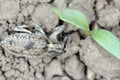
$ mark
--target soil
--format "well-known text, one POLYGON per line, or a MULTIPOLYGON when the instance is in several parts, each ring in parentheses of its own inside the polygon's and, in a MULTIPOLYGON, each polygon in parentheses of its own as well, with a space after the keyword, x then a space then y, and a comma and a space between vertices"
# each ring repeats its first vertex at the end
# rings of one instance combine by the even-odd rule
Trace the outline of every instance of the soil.
POLYGON ((90 27, 92 28, 94 27, 103 28, 113 32, 113 34, 117 36, 120 41, 120 1, 118 0, 0 0, 0 38, 2 38, 7 35, 8 35, 11 30, 15 27, 19 25, 26 24, 35 23, 39 25, 42 25, 46 33, 50 33, 56 26, 62 25, 66 26, 66 28, 62 34, 61 36, 63 37, 68 36, 68 40, 66 45, 65 52, 59 56, 54 57, 50 57, 46 56, 42 58, 37 57, 35 58, 29 58, 17 56, 14 55, 9 53, 8 51, 4 50, 4 48, 0 47, 0 80, 120 80, 120 61, 102 48, 94 41, 89 37, 85 39, 83 38, 82 33, 82 32, 70 24, 68 24, 60 20, 50 9, 52 5, 63 8, 69 7, 70 8, 76 9, 84 13, 88 19, 90 27))

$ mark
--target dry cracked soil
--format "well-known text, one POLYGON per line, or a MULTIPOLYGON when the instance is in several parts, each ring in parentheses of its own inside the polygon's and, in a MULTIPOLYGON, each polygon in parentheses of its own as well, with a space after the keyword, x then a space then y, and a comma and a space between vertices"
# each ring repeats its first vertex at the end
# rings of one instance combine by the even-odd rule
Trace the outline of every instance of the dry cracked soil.
POLYGON ((91 28, 94 27, 102 28, 106 29, 110 31, 120 39, 120 1, 118 0, 0 0, 0 38, 4 37, 7 35, 9 35, 9 31, 16 27, 16 26, 33 22, 39 25, 42 25, 46 32, 46 33, 50 33, 55 27, 59 25, 63 25, 67 27, 66 28, 62 34, 63 37, 67 35, 68 36, 68 40, 65 49, 65 53, 55 57, 50 57, 46 56, 42 58, 29 58, 17 56, 14 55, 9 53, 8 51, 4 50, 4 48, 0 47, 0 80, 120 80, 120 60, 117 59, 108 53, 89 37, 85 39, 81 36, 82 32, 70 24, 68 24, 60 20, 49 8, 53 5, 61 8, 65 8, 67 7, 75 9, 80 11, 85 14, 88 19, 89 24, 91 28))

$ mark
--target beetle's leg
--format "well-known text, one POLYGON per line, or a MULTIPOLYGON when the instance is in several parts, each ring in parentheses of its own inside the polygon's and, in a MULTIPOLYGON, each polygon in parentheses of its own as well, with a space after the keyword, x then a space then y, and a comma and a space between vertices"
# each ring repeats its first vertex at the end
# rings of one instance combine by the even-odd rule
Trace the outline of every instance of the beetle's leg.
POLYGON ((26 25, 20 25, 22 26, 18 26, 14 28, 14 31, 26 32, 27 33, 32 33, 32 32, 24 28, 28 28, 28 26, 26 25))
POLYGON ((64 49, 68 39, 68 36, 65 36, 63 41, 64 42, 60 43, 55 44, 57 43, 54 44, 52 43, 48 45, 48 53, 51 53, 51 55, 58 55, 64 53, 64 49))
POLYGON ((41 35, 45 35, 46 37, 46 35, 42 27, 34 23, 32 23, 32 27, 36 28, 35 29, 35 32, 38 36, 40 34, 41 35))
POLYGON ((59 43, 58 39, 57 38, 60 33, 65 29, 65 26, 61 25, 63 26, 56 27, 53 32, 50 36, 50 40, 54 43, 59 43))
POLYGON ((62 50, 62 52, 63 54, 67 43, 68 37, 69 36, 65 36, 62 43, 63 47, 62 50))
POLYGON ((66 45, 67 44, 68 36, 65 36, 63 40, 64 45, 66 45))

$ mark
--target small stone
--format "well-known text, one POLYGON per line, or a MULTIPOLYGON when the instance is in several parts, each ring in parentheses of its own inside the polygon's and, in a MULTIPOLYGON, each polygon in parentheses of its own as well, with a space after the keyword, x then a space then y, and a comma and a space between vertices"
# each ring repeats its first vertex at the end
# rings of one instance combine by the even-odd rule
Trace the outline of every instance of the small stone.
POLYGON ((17 16, 17 15, 19 11, 19 0, 10 0, 4 1, 6 0, 0 0, 0 19, 9 19, 14 17, 17 16))
POLYGON ((50 80, 61 80, 61 77, 54 77, 50 80))
POLYGON ((10 70, 5 72, 5 76, 8 77, 12 77, 15 73, 16 72, 12 69, 10 70))
POLYGON ((53 60, 50 64, 45 67, 45 72, 46 80, 50 80, 54 75, 58 75, 59 76, 63 75, 63 71, 60 63, 58 60, 53 60))
POLYGON ((35 80, 34 74, 35 73, 27 70, 25 71, 24 72, 21 76, 26 80, 35 80))
POLYGON ((57 56, 58 60, 62 61, 63 63, 64 61, 64 60, 70 56, 71 56, 79 52, 79 48, 81 47, 77 46, 79 45, 74 42, 70 43, 72 44, 67 44, 66 46, 66 50, 65 48, 66 52, 65 53, 59 56, 57 56))
POLYGON ((4 71, 9 71, 11 68, 11 63, 7 63, 3 65, 1 70, 4 71))
POLYGON ((0 38, 2 35, 4 30, 1 26, 0 29, 0 38))
POLYGON ((14 77, 18 77, 20 74, 21 73, 17 70, 15 70, 15 72, 14 77))
POLYGON ((39 5, 38 7, 36 7, 34 12, 32 16, 32 19, 34 23, 44 26, 45 29, 46 27, 47 32, 48 32, 54 29, 55 27, 58 23, 58 19, 57 15, 56 15, 52 12, 50 8, 52 6, 48 4, 43 4, 39 5))
POLYGON ((38 71, 42 73, 44 70, 45 64, 44 63, 40 63, 40 65, 39 63, 36 70, 40 70, 38 71))
POLYGON ((39 58, 35 57, 37 58, 30 58, 28 59, 30 64, 33 66, 37 66, 38 64, 42 63, 42 59, 38 57, 39 58))
POLYGON ((16 80, 23 80, 23 78, 19 77, 17 77, 16 80))
POLYGON ((106 6, 108 6, 106 1, 104 0, 98 0, 96 4, 96 9, 97 13, 100 13, 98 12, 102 10, 105 9, 106 6))
POLYGON ((70 24, 66 24, 66 30, 65 28, 64 32, 77 31, 77 29, 74 25, 70 24))
POLYGON ((65 0, 55 0, 53 4, 58 7, 63 8, 65 8, 67 5, 67 1, 65 0))
POLYGON ((47 64, 51 62, 52 58, 53 57, 48 56, 44 56, 46 57, 43 57, 43 62, 47 64))
POLYGON ((20 62, 19 65, 18 63, 19 67, 18 69, 23 72, 27 70, 28 70, 28 65, 26 61, 22 58, 20 58, 20 62))
POLYGON ((81 63, 79 61, 76 56, 72 56, 68 58, 65 62, 65 70, 69 76, 71 76, 73 79, 78 80, 83 80, 85 78, 84 71, 84 65, 81 63))
POLYGON ((118 0, 113 0, 111 3, 111 5, 120 10, 120 1, 118 0))
POLYGON ((60 80, 72 80, 68 77, 66 76, 64 76, 60 78, 62 79, 60 80))
POLYGON ((34 5, 31 5, 27 6, 28 13, 31 14, 32 14, 33 11, 35 7, 34 5))
POLYGON ((99 12, 98 17, 99 15, 98 24, 101 26, 107 28, 114 27, 118 25, 119 23, 120 15, 120 11, 117 9, 111 6, 107 6, 106 8, 99 12))
POLYGON ((0 75, 0 80, 6 80, 5 77, 4 77, 0 75))
POLYGON ((52 0, 39 0, 39 2, 50 2, 52 0))
POLYGON ((29 75, 28 80, 36 80, 34 76, 30 76, 29 75))
POLYGON ((79 44, 80 40, 80 34, 79 36, 78 32, 75 32, 71 34, 68 36, 68 41, 66 42, 70 43, 74 42, 72 43, 76 42, 74 43, 79 44))
POLYGON ((35 75, 37 80, 45 80, 42 74, 38 72, 37 71, 35 75))

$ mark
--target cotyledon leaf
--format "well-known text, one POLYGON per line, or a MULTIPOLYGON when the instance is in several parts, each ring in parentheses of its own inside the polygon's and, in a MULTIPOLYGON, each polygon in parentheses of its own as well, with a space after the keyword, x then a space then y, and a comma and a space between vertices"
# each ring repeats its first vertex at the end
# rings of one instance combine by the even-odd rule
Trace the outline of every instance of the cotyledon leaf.
POLYGON ((99 30, 94 30, 90 32, 90 34, 95 41, 99 44, 106 50, 111 53, 111 54, 119 59, 120 59, 120 41, 110 32, 106 30, 102 29, 97 29, 99 30))
POLYGON ((68 8, 62 8, 52 7, 52 11, 56 13, 60 18, 61 19, 64 21, 65 21, 72 24, 78 28, 79 28, 87 32, 88 30, 89 32, 89 27, 88 22, 84 14, 76 10, 68 8))

